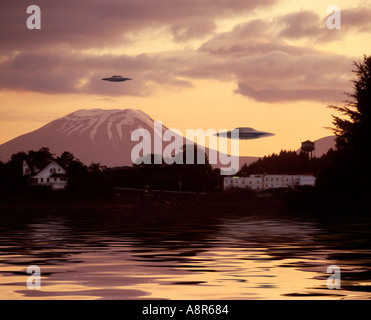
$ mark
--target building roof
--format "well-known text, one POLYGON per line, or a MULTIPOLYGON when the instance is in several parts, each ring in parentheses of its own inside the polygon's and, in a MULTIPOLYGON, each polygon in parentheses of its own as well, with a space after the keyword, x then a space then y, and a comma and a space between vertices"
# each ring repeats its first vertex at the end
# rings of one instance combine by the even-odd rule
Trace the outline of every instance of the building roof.
POLYGON ((61 169, 65 172, 67 171, 55 161, 54 160, 52 161, 46 166, 42 169, 37 172, 37 173, 32 176, 32 177, 36 177, 37 176, 41 173, 48 169, 53 163, 55 164, 61 169))
POLYGON ((309 140, 305 140, 307 141, 302 142, 302 144, 313 144, 315 143, 309 140))

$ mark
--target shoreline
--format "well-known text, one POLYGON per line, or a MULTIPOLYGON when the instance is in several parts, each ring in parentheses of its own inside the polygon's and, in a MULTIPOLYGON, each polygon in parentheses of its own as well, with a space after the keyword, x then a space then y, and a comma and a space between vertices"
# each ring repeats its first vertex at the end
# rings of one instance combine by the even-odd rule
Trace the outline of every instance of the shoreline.
POLYGON ((148 195, 128 194, 101 197, 87 196, 79 196, 71 194, 46 194, 13 196, 7 198, 1 197, 0 206, 2 212, 20 211, 25 212, 29 209, 34 209, 58 211, 71 209, 75 210, 80 209, 84 211, 91 209, 92 211, 101 210, 121 210, 129 212, 145 212, 153 214, 169 211, 173 213, 178 211, 189 216, 200 214, 210 216, 261 214, 265 216, 270 215, 305 216, 348 216, 369 215, 366 204, 350 202, 346 203, 335 203, 330 200, 324 200, 325 196, 314 190, 308 192, 292 193, 274 193, 258 194, 249 190, 233 190, 233 191, 202 194, 158 194, 148 195))

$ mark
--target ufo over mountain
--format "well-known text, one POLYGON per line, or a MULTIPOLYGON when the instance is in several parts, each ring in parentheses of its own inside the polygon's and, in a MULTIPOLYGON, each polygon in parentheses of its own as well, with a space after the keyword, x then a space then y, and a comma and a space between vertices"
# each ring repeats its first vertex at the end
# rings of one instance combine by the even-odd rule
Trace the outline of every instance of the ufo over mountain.
POLYGON ((215 134, 216 136, 221 137, 232 139, 238 138, 231 134, 236 133, 237 135, 237 131, 239 135, 238 139, 241 140, 246 140, 257 139, 270 136, 274 136, 274 134, 268 132, 258 131, 252 128, 248 127, 239 127, 232 130, 215 134))
POLYGON ((119 75, 116 75, 112 76, 108 78, 103 78, 102 80, 114 82, 121 82, 129 80, 133 80, 130 78, 126 78, 119 75))
MULTIPOLYGON (((65 151, 69 151, 82 162, 87 164, 96 163, 109 167, 132 166, 131 152, 137 143, 131 139, 132 132, 138 129, 144 129, 151 133, 151 141, 161 140, 168 129, 164 124, 161 130, 157 132, 154 119, 143 111, 134 109, 80 109, 48 123, 36 130, 22 135, 0 145, 0 160, 3 162, 10 161, 12 154, 26 150, 38 150, 43 147, 49 147, 51 152, 55 154, 61 154, 65 151)), ((259 159, 258 157, 244 156, 239 156, 239 164, 245 163, 249 164, 259 159)), ((163 141, 162 152, 165 157, 170 157, 166 150, 171 142, 163 141)), ((182 136, 175 134, 177 140, 183 141, 184 144, 192 144, 193 142, 182 136)), ((219 161, 212 167, 219 168, 227 168, 226 164, 219 161)), ((206 147, 205 151, 207 155, 213 151, 206 147)), ((217 151, 221 156, 224 153, 217 151)))

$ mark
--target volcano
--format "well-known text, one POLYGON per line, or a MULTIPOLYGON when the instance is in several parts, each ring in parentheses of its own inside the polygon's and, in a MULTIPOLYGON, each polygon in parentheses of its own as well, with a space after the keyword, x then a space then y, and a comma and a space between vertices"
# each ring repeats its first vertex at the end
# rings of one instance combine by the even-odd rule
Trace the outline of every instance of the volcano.
MULTIPOLYGON (((168 129, 164 124, 160 133, 155 127, 155 121, 147 114, 140 110, 132 109, 116 109, 112 110, 92 109, 81 109, 53 121, 34 131, 17 137, 1 145, 0 146, 0 159, 4 162, 9 160, 12 154, 22 151, 26 152, 30 150, 38 150, 43 147, 48 147, 53 154, 60 155, 65 151, 71 152, 77 158, 84 163, 88 165, 93 162, 110 167, 125 166, 132 166, 131 151, 138 141, 131 141, 131 135, 133 131, 139 128, 148 130, 151 134, 152 141, 154 141, 154 135, 158 135, 162 139, 163 133, 168 129)), ((259 157, 240 157, 240 165, 256 161, 259 157)), ((221 164, 213 164, 213 167, 217 168, 224 167, 221 164)), ((185 143, 192 143, 183 137, 185 143)), ((208 155, 210 150, 206 147, 205 151, 208 155)), ((164 143, 163 148, 167 145, 164 143)))

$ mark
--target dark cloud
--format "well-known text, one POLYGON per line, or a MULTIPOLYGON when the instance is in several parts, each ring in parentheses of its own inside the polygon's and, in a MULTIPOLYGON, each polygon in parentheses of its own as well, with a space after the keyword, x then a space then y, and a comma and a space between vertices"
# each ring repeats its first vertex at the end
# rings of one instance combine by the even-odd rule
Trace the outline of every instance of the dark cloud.
MULTIPOLYGON (((258 101, 275 102, 284 101, 307 100, 327 102, 344 100, 344 91, 349 90, 353 58, 342 55, 323 52, 316 49, 312 46, 302 46, 289 44, 281 34, 281 30, 275 31, 276 21, 267 21, 255 20, 236 27, 231 31, 218 35, 201 46, 200 51, 205 54, 213 56, 214 59, 206 59, 200 60, 192 74, 194 76, 216 75, 222 79, 234 78, 238 84, 238 88, 235 92, 249 97, 258 101)), ((316 15, 303 14, 303 21, 317 21, 316 15)), ((302 21, 295 16, 291 23, 302 21)))
POLYGON ((311 42, 317 42, 334 40, 339 37, 339 33, 331 31, 327 28, 326 21, 323 21, 319 15, 313 12, 309 11, 301 11, 287 14, 277 18, 277 22, 281 27, 281 31, 279 32, 279 36, 290 39, 297 39, 304 38, 311 42))
POLYGON ((61 0, 57 1, 43 0, 38 0, 37 5, 41 8, 41 30, 27 30, 26 25, 27 16, 26 9, 31 4, 37 4, 25 0, 2 0, 0 6, 2 15, 0 33, 0 46, 3 52, 7 50, 22 50, 36 46, 43 47, 58 46, 75 49, 82 48, 101 48, 136 41, 133 32, 163 28, 168 30, 176 41, 202 37, 216 29, 215 19, 232 16, 238 14, 250 14, 253 9, 273 5, 278 0, 197 0, 158 0, 154 1, 142 0, 126 0, 122 1, 112 0, 61 0))
POLYGON ((280 51, 288 53, 292 55, 300 55, 305 53, 314 52, 312 49, 288 44, 280 37, 275 32, 275 27, 271 21, 266 21, 255 19, 244 24, 238 25, 231 31, 216 36, 202 45, 199 50, 205 52, 215 55, 224 56, 248 56, 258 54, 264 54, 275 51, 280 51))
POLYGON ((159 55, 149 55, 143 54, 135 56, 120 55, 120 56, 106 54, 101 56, 65 52, 45 51, 30 53, 26 52, 20 53, 0 62, 0 88, 5 89, 24 90, 54 94, 59 93, 83 93, 109 95, 135 95, 142 96, 149 95, 159 87, 180 88, 193 87, 190 82, 179 77, 179 73, 184 67, 185 61, 176 58, 172 55, 165 54, 159 55), (129 77, 135 74, 134 80, 124 84, 100 81, 105 75, 121 73, 129 77))
POLYGON ((9 56, 0 63, 0 88, 5 89, 25 90, 48 93, 79 93, 98 94, 107 96, 122 95, 131 95, 144 96, 152 94, 159 88, 183 89, 193 87, 192 79, 218 79, 222 81, 234 81, 239 84, 236 92, 259 101, 277 102, 281 100, 311 100, 328 102, 341 99, 341 95, 350 85, 349 77, 352 66, 352 59, 341 55, 327 54, 313 50, 306 52, 305 48, 297 48, 271 42, 271 48, 267 47, 256 50, 259 46, 250 41, 253 49, 247 47, 242 50, 238 47, 228 46, 228 54, 213 54, 204 50, 195 51, 187 50, 153 54, 141 54, 136 56, 122 55, 99 55, 49 51, 25 52, 9 56), (104 76, 113 74, 122 74, 135 80, 124 83, 115 83, 100 81, 104 76))
POLYGON ((349 31, 370 32, 371 24, 371 8, 362 7, 364 8, 353 8, 345 9, 341 11, 341 24, 342 30, 349 31))
MULTIPOLYGON (((304 37, 311 44, 317 41, 321 41, 328 37, 333 41, 332 30, 324 30, 319 16, 313 12, 304 11, 276 17, 270 20, 253 20, 247 23, 236 26, 232 31, 217 35, 199 47, 201 52, 215 57, 215 61, 223 61, 220 66, 216 65, 211 65, 208 71, 212 74, 215 69, 220 69, 227 74, 226 70, 233 75, 239 87, 235 92, 259 101, 274 102, 286 101, 307 100, 327 102, 344 100, 344 91, 349 90, 353 58, 338 54, 319 51, 314 45, 293 45, 285 39, 304 37)), ((198 66, 205 74, 205 67, 198 66)), ((199 75, 201 70, 197 70, 194 74, 199 75)))
POLYGON ((327 20, 330 14, 324 17, 310 11, 302 11, 290 13, 276 18, 276 26, 281 26, 279 34, 281 37, 289 39, 305 39, 312 43, 318 43, 335 41, 340 40, 345 36, 351 32, 369 32, 371 25, 371 9, 366 7, 360 7, 354 8, 341 9, 341 30, 329 30, 327 27, 327 20))
MULTIPOLYGON (((145 96, 153 94, 159 88, 178 90, 193 87, 193 79, 215 79, 235 82, 237 88, 235 92, 258 101, 273 102, 308 100, 334 103, 343 99, 343 92, 349 89, 353 58, 342 55, 319 51, 313 44, 327 39, 331 41, 342 35, 326 28, 325 20, 314 12, 302 11, 274 17, 266 20, 254 19, 234 27, 231 31, 212 35, 215 31, 215 19, 235 15, 258 7, 275 3, 276 0, 250 1, 241 0, 227 1, 220 0, 180 1, 169 0, 81 1, 37 1, 42 11, 42 30, 26 30, 26 2, 2 0, 9 13, 1 22, 7 29, 0 28, 0 44, 2 51, 0 58, 0 89, 22 90, 46 93, 83 93, 110 96, 130 95, 145 96), (135 40, 132 35, 137 31, 166 28, 178 42, 208 36, 200 48, 150 54, 129 55, 125 54, 99 54, 78 50, 84 48, 100 48, 105 45, 112 46, 135 40), (135 79, 124 83, 107 83, 100 79, 116 74, 135 79), (308 45, 294 45, 293 39, 308 39, 308 45)), ((342 30, 348 26, 353 30, 361 30, 370 24, 371 10, 346 9, 342 11, 342 30)))
POLYGON ((199 38, 210 34, 214 31, 216 27, 216 23, 211 20, 202 21, 194 20, 190 18, 187 24, 182 23, 178 24, 173 24, 170 29, 174 40, 178 42, 181 41, 186 41, 195 38, 199 38))
POLYGON ((343 99, 343 94, 349 87, 350 83, 349 79, 352 66, 352 59, 341 55, 331 54, 327 54, 320 52, 304 54, 299 56, 294 56, 281 52, 273 52, 263 56, 251 58, 249 62, 245 67, 239 69, 239 88, 237 92, 259 101, 275 102, 284 101, 307 100, 327 102, 335 101, 337 102, 343 99))
POLYGON ((238 90, 235 92, 249 97, 257 101, 268 102, 276 103, 274 102, 284 102, 291 101, 310 100, 324 102, 338 101, 344 93, 340 90, 336 89, 284 89, 272 88, 268 89, 256 90, 252 87, 247 84, 243 83, 238 83, 238 90))

